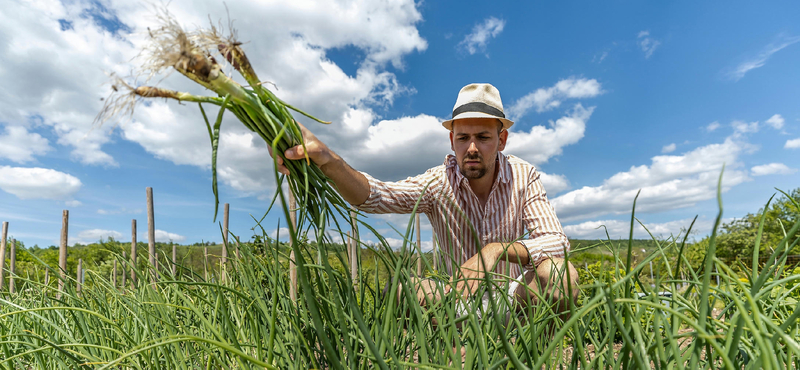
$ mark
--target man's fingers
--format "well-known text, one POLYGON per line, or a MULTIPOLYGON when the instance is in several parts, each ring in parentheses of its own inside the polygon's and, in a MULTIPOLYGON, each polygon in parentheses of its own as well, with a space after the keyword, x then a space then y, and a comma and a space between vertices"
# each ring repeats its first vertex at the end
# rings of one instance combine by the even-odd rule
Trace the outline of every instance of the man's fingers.
POLYGON ((305 157, 305 152, 303 146, 298 145, 294 147, 290 148, 285 151, 284 155, 287 159, 294 160, 304 159, 305 157))

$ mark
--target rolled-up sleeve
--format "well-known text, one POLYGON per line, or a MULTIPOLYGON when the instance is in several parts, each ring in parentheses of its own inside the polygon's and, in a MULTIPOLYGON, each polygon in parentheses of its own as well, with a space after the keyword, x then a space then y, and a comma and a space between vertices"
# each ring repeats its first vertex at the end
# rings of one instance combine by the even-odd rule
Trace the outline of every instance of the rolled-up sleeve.
POLYGON ((533 269, 544 260, 551 257, 562 258, 570 248, 569 242, 551 204, 547 198, 545 190, 541 183, 539 171, 532 169, 528 177, 528 182, 526 188, 526 197, 524 201, 523 219, 528 231, 528 238, 518 241, 526 247, 530 254, 530 263, 523 267, 526 269, 533 269))
POLYGON ((431 169, 423 174, 403 180, 395 182, 384 182, 374 178, 368 174, 361 172, 369 181, 370 193, 366 201, 360 205, 356 205, 355 208, 367 213, 379 214, 394 213, 404 214, 411 213, 419 200, 418 212, 423 213, 427 212, 431 202, 431 191, 437 182, 437 177, 434 172, 437 169, 431 169))

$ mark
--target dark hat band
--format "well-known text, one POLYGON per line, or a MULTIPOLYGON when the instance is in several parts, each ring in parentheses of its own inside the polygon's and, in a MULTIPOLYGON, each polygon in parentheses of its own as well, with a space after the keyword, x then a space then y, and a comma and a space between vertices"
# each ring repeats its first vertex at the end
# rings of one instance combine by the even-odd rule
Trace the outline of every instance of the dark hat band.
POLYGON ((504 113, 500 110, 492 106, 482 102, 472 102, 470 103, 464 104, 453 110, 452 114, 452 118, 454 118, 458 115, 462 113, 469 112, 477 112, 484 113, 498 117, 505 118, 504 113))

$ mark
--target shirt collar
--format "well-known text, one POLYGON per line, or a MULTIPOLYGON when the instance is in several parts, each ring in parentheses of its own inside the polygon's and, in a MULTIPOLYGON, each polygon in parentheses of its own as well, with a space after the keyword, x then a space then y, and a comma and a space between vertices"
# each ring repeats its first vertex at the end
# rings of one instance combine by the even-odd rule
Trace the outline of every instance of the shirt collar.
MULTIPOLYGON (((507 183, 511 180, 510 175, 511 174, 510 165, 506 156, 502 152, 498 152, 497 163, 499 169, 498 171, 497 180, 501 183, 507 183)), ((458 165, 456 157, 452 154, 448 154, 445 159, 444 164, 448 172, 451 171, 455 174, 456 183, 460 184, 467 180, 458 169, 458 165)))

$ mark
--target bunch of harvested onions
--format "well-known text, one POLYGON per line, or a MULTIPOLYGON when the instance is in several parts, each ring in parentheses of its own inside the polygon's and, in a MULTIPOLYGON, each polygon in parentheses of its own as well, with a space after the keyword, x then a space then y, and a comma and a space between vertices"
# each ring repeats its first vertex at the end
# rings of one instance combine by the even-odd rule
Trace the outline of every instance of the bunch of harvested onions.
MULTIPOLYGON (((227 110, 234 114, 242 124, 260 136, 275 154, 282 157, 286 149, 303 143, 301 130, 289 111, 293 110, 321 123, 328 124, 282 101, 263 85, 232 31, 230 37, 223 38, 216 27, 190 32, 185 31, 167 12, 158 16, 164 25, 156 30, 149 30, 149 42, 141 56, 146 60, 140 71, 140 75, 155 76, 172 68, 209 90, 213 91, 217 96, 202 96, 151 86, 132 87, 119 77, 114 77, 113 91, 96 120, 101 123, 116 116, 132 114, 136 103, 145 98, 164 98, 197 103, 205 120, 212 146, 212 186, 215 197, 215 220, 219 202, 216 173, 216 160, 219 141, 219 134, 223 113, 227 110), (219 56, 244 78, 250 87, 242 86, 224 72, 214 55, 219 56), (213 127, 203 108, 203 102, 221 107, 213 127)), ((347 205, 319 168, 306 157, 306 161, 283 161, 291 174, 288 179, 289 187, 298 201, 298 206, 314 225, 323 228, 328 215, 333 215, 330 205, 340 214, 346 215, 347 205)), ((277 195, 281 194, 279 185, 277 195)))

